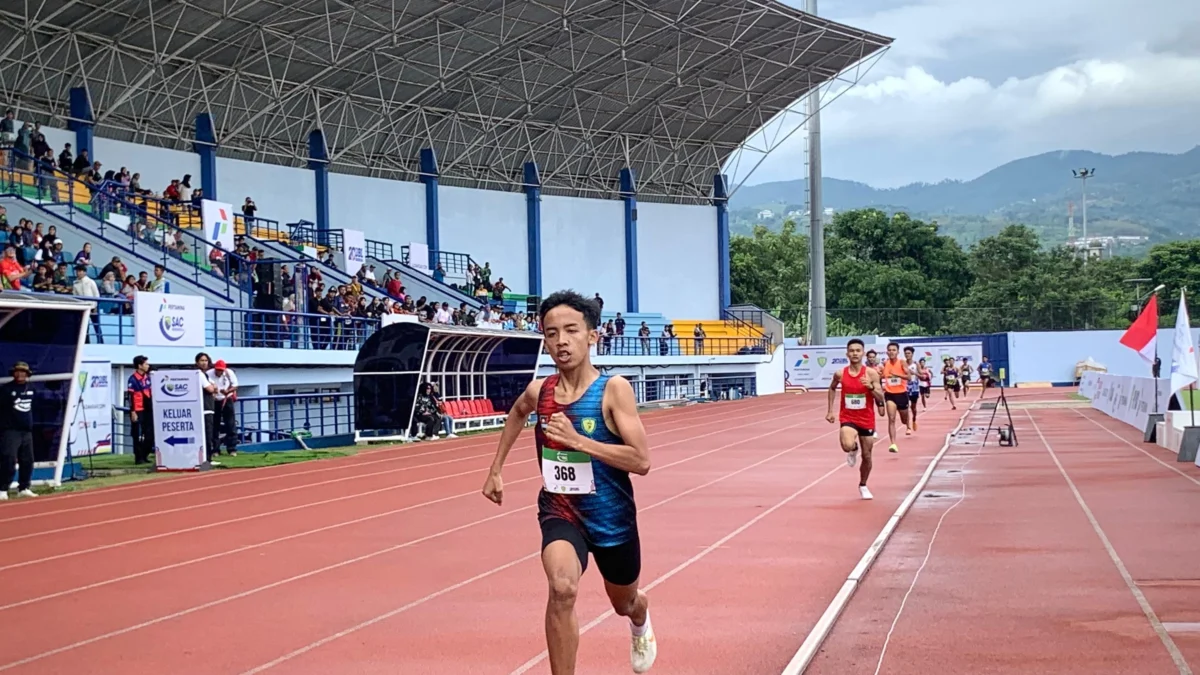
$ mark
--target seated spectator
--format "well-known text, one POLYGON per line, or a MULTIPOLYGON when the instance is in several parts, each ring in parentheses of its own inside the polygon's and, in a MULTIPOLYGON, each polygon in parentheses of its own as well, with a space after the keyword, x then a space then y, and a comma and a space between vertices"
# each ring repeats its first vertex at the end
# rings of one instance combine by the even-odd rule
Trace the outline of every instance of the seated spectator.
POLYGON ((410 433, 418 439, 436 440, 439 436, 437 431, 442 425, 442 418, 445 408, 434 394, 432 385, 428 382, 423 382, 415 404, 413 419, 413 425, 410 433))
POLYGON ((19 291, 28 289, 23 287, 22 282, 33 276, 32 272, 26 270, 25 266, 18 261, 16 247, 10 244, 4 248, 3 256, 0 260, 0 288, 19 291))
POLYGON ((89 266, 92 264, 91 255, 91 243, 85 243, 80 251, 75 255, 74 264, 78 266, 79 265, 89 266))

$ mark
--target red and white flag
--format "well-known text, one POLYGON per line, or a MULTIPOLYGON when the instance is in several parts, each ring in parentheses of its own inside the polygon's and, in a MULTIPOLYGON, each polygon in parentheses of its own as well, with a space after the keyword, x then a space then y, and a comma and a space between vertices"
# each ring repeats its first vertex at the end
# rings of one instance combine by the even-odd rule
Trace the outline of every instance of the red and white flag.
POLYGON ((1152 365, 1155 359, 1158 324, 1158 307, 1156 295, 1151 295, 1149 301, 1137 318, 1120 338, 1120 343, 1138 352, 1141 357, 1152 365))

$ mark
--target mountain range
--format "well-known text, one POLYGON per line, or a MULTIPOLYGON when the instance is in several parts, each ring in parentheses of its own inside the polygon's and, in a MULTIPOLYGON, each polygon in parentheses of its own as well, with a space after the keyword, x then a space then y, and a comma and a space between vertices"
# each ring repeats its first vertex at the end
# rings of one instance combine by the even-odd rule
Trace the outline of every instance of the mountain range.
MULTIPOLYGON (((1094 177, 1087 179, 1088 235, 1144 237, 1153 242, 1200 236, 1200 145, 1182 154, 1135 152, 1115 156, 1076 150, 1050 152, 1009 162, 969 181, 948 180, 937 183, 916 183, 893 189, 878 189, 862 183, 826 177, 822 181, 824 206, 839 211, 873 206, 890 212, 903 211, 925 220, 936 220, 944 231, 967 245, 994 233, 1008 223, 1022 223, 1038 229, 1047 243, 1060 243, 1068 238, 1069 208, 1074 207, 1075 236, 1082 235, 1082 182, 1073 176, 1072 170, 1095 169, 1094 177)), ((806 181, 802 179, 741 186, 731 197, 730 206, 735 232, 747 232, 756 223, 778 228, 787 212, 806 212, 806 181), (773 211, 770 219, 758 216, 764 209, 773 211)))

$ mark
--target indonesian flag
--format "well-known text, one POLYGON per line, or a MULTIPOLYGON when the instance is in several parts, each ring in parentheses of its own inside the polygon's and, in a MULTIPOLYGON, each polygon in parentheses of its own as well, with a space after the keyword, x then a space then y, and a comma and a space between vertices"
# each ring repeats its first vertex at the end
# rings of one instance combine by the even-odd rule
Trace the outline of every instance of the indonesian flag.
POLYGON ((1185 387, 1196 383, 1200 376, 1198 372, 1196 355, 1190 329, 1190 323, 1183 292, 1181 291, 1180 303, 1175 330, 1173 346, 1171 372, 1171 392, 1174 393, 1185 387))
POLYGON ((1149 302, 1121 338, 1120 343, 1138 352, 1141 357, 1148 363, 1153 364, 1155 358, 1158 321, 1157 295, 1151 295, 1149 302))

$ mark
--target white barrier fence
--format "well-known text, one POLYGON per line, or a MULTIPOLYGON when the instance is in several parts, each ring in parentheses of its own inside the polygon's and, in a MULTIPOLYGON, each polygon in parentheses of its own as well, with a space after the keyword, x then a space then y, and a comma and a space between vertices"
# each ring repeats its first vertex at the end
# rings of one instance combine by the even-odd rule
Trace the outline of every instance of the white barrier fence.
POLYGON ((1170 378, 1153 378, 1115 375, 1090 371, 1082 373, 1078 392, 1090 400, 1092 407, 1139 430, 1145 430, 1150 414, 1156 412, 1165 412, 1170 398, 1170 378), (1158 390, 1157 407, 1156 411, 1155 386, 1158 390))

